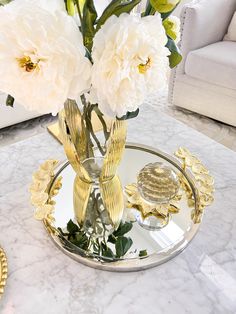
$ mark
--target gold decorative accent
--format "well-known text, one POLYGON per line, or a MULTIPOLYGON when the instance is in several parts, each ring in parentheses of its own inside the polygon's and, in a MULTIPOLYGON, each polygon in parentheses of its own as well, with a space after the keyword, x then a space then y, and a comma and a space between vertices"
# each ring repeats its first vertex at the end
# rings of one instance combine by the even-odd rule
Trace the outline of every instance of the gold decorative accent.
MULTIPOLYGON (((110 203, 108 195, 108 191, 112 192, 112 188, 117 180, 111 181, 115 175, 118 166, 121 160, 125 146, 127 126, 125 121, 115 120, 109 121, 102 118, 93 112, 93 118, 88 117, 86 118, 82 115, 75 101, 67 100, 64 106, 64 110, 59 113, 59 123, 63 145, 69 161, 77 175, 74 184, 74 197, 74 208, 77 221, 81 224, 83 224, 85 218, 89 195, 93 190, 94 179, 93 174, 89 170, 89 160, 92 164, 92 159, 96 159, 95 152, 88 133, 87 122, 94 132, 103 129, 104 123, 107 125, 107 136, 105 146, 105 156, 100 158, 102 162, 96 184, 100 188, 101 192, 105 198, 103 206, 109 206, 109 211, 113 225, 117 225, 117 217, 122 217, 124 205, 121 201, 110 203), (109 179, 111 186, 107 189, 105 184, 109 179), (95 120, 95 126, 92 124, 95 120), (113 205, 113 210, 111 207, 113 205)), ((118 186, 118 182, 115 185, 118 186)))
POLYGON ((61 144, 62 144, 62 140, 60 132, 59 125, 58 121, 54 123, 48 126, 47 125, 47 129, 52 136, 61 144))
POLYGON ((102 182, 108 180, 108 179, 113 177, 116 173, 117 168, 122 158, 125 147, 127 128, 127 124, 125 120, 115 120, 112 125, 109 138, 107 145, 107 151, 105 157, 104 162, 101 173, 100 180, 102 182))
POLYGON ((214 199, 213 195, 214 189, 214 179, 209 173, 208 169, 203 165, 197 157, 193 155, 185 148, 179 148, 175 154, 182 162, 182 167, 185 172, 189 168, 193 176, 196 195, 193 195, 193 191, 183 174, 179 174, 180 189, 175 197, 165 204, 152 204, 145 201, 140 194, 138 190, 137 184, 131 184, 126 186, 125 191, 128 199, 126 204, 130 208, 137 208, 141 213, 143 218, 146 218, 151 215, 159 218, 163 217, 163 219, 167 217, 168 213, 178 213, 180 209, 179 207, 179 203, 182 198, 184 191, 186 196, 189 208, 194 208, 192 212, 191 217, 194 223, 200 223, 202 216, 205 207, 210 205, 214 199))
POLYGON ((54 172, 55 168, 58 164, 57 160, 46 160, 33 175, 33 181, 29 189, 31 193, 31 201, 32 205, 36 208, 34 215, 37 220, 46 220, 50 223, 54 221, 53 215, 55 203, 52 199, 59 191, 62 185, 61 181, 63 177, 58 177, 54 183, 51 189, 49 194, 49 189, 54 178, 54 172))
POLYGON ((130 208, 135 208, 141 212, 143 218, 146 218, 150 216, 154 216, 158 218, 162 218, 165 219, 168 215, 170 213, 174 213, 172 214, 178 213, 180 209, 178 207, 176 204, 181 198, 182 196, 181 194, 177 194, 173 199, 165 204, 152 204, 145 201, 141 196, 138 190, 137 185, 136 183, 125 186, 125 191, 128 199, 127 203, 127 207, 130 208))
POLYGON ((74 183, 73 199, 75 216, 79 224, 82 224, 85 218, 88 201, 92 187, 92 184, 84 181, 82 180, 81 179, 79 175, 76 175, 76 177, 74 183))
POLYGON ((83 160, 86 159, 86 151, 88 146, 87 139, 85 132, 85 128, 83 124, 82 117, 79 109, 75 101, 71 100, 67 100, 64 106, 64 110, 60 111, 59 116, 59 123, 61 135, 65 152, 70 163, 76 173, 83 177, 85 181, 90 182, 91 180, 89 175, 82 165, 83 160))
MULTIPOLYGON (((180 147, 175 153, 175 156, 179 158, 182 162, 182 166, 185 171, 188 167, 191 171, 195 181, 198 192, 198 206, 192 212, 192 218, 195 223, 200 223, 204 209, 208 206, 211 205, 214 200, 213 193, 214 195, 214 179, 209 173, 208 169, 204 166, 198 158, 192 154, 188 149, 180 147)), ((188 196, 189 204, 191 206, 193 202, 193 196, 191 190, 188 185, 186 181, 182 181, 183 184, 188 196)))
POLYGON ((140 74, 145 74, 150 67, 151 67, 151 63, 152 63, 150 58, 148 57, 147 61, 145 62, 147 63, 142 63, 138 65, 138 69, 140 74))
POLYGON ((122 186, 120 180, 118 176, 114 176, 113 179, 105 182, 101 182, 100 185, 102 197, 104 205, 115 228, 116 229, 119 225, 123 215, 124 203, 123 193, 122 186))
POLYGON ((0 250, 0 300, 4 292, 4 286, 5 288, 8 273, 7 260, 6 255, 3 249, 1 247, 0 250))

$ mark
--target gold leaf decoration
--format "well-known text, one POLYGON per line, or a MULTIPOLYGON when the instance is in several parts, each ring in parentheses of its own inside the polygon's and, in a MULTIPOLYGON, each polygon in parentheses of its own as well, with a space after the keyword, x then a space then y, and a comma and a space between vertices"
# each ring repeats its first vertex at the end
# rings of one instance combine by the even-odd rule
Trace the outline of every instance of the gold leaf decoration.
MULTIPOLYGON (((196 208, 192 212, 192 218, 195 223, 200 223, 204 209, 208 206, 211 205, 214 200, 213 193, 214 195, 214 181, 213 177, 209 174, 209 170, 202 164, 200 160, 193 155, 191 153, 188 149, 180 147, 174 154, 182 161, 182 166, 185 171, 188 167, 192 174, 195 180, 196 187, 198 192, 198 203, 196 208)), ((189 206, 193 207, 195 204, 191 190, 191 189, 186 181, 182 181, 182 185, 187 193, 189 206)))
POLYGON ((58 164, 58 160, 46 160, 33 175, 33 181, 29 189, 31 196, 31 202, 35 209, 35 213, 34 215, 37 220, 46 220, 50 223, 54 221, 53 215, 55 207, 55 202, 51 199, 57 194, 60 189, 62 185, 61 181, 63 177, 58 177, 56 181, 54 182, 53 186, 50 190, 50 195, 49 190, 51 183, 54 178, 54 172, 55 168, 58 164))
POLYGON ((100 185, 102 197, 104 205, 104 206, 108 212, 110 218, 115 229, 119 226, 121 219, 123 215, 124 205, 123 193, 122 186, 120 180, 118 176, 114 176, 113 179, 106 182, 101 182, 100 185))
POLYGON ((107 145, 107 151, 106 153, 101 175, 100 180, 103 181, 107 180, 111 178, 115 175, 117 168, 122 158, 125 147, 127 128, 127 124, 125 120, 115 120, 112 125, 111 128, 109 139, 107 145))
POLYGON ((91 181, 89 175, 82 165, 83 160, 86 158, 86 150, 89 145, 87 145, 87 140, 85 132, 85 127, 83 124, 83 120, 79 109, 75 101, 67 100, 64 106, 64 110, 59 111, 59 121, 60 133, 62 140, 64 149, 68 159, 75 172, 77 173, 87 181, 91 181))
POLYGON ((78 174, 76 177, 74 181, 73 200, 74 204, 74 208, 75 216, 80 225, 84 222, 85 217, 89 198, 92 186, 92 184, 88 182, 82 181, 78 174))

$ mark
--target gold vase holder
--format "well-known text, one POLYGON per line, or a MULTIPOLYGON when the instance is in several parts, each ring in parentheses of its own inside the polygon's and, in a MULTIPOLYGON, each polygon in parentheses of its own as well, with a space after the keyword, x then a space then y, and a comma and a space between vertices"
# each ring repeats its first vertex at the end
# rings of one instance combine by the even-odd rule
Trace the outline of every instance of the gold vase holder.
MULTIPOLYGON (((33 174, 33 182, 30 188, 32 204, 35 208, 35 218, 42 221, 54 243, 66 254, 77 261, 91 267, 111 271, 136 271, 152 267, 168 261, 182 251, 191 241, 199 229, 205 208, 213 202, 214 182, 207 169, 200 161, 185 148, 180 148, 171 156, 151 147, 138 144, 127 143, 125 149, 123 158, 118 169, 119 181, 122 185, 124 202, 121 224, 117 231, 113 230, 104 241, 106 249, 96 251, 78 246, 76 240, 80 241, 82 233, 75 234, 73 241, 69 239, 67 231, 70 222, 70 229, 79 228, 75 215, 73 198, 74 190, 75 173, 71 164, 67 161, 61 163, 55 160, 48 160, 33 174), (179 189, 175 196, 165 204, 150 204, 144 201, 137 187, 137 176, 139 172, 146 164, 160 162, 173 169, 179 179, 179 189), (159 227, 155 229, 143 227, 139 220, 141 216, 142 222, 149 218, 158 219, 159 227), (125 255, 118 254, 120 247, 125 251, 125 255), (126 229, 126 235, 122 234, 122 229, 126 229)), ((109 189, 111 199, 110 204, 120 202, 115 186, 109 189)), ((78 185, 79 190, 86 187, 78 185)), ((112 213, 112 206, 108 211, 112 213)))

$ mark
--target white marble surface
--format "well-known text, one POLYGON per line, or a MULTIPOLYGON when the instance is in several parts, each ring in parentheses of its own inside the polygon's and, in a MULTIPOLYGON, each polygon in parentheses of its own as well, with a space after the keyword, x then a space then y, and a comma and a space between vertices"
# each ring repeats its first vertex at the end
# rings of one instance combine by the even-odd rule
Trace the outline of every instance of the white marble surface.
POLYGON ((103 314, 141 314, 190 313, 203 314, 236 313, 236 154, 230 150, 150 106, 146 105, 142 107, 139 117, 129 122, 129 140, 153 146, 170 153, 180 146, 186 146, 201 158, 210 169, 216 180, 215 204, 208 208, 199 232, 189 247, 177 257, 163 265, 152 269, 135 273, 111 273, 88 268, 77 263, 61 253, 53 244, 40 222, 34 220, 32 207, 29 202, 28 186, 31 180, 31 175, 41 162, 48 158, 65 158, 61 146, 49 135, 45 132, 21 142, 0 148, 0 242, 7 254, 9 263, 9 277, 3 298, 0 304, 0 314, 52 314, 56 313, 103 314))

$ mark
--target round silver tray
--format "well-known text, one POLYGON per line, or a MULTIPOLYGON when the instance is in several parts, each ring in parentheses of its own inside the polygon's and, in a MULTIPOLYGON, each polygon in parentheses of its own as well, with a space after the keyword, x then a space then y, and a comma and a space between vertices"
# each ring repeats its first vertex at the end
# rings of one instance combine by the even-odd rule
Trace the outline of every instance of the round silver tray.
MULTIPOLYGON (((95 256, 90 256, 85 252, 57 234, 52 232, 48 223, 44 221, 48 231, 54 242, 63 252, 75 260, 88 266, 109 271, 121 271, 125 272, 141 270, 156 266, 169 260, 181 252, 190 242, 197 233, 200 223, 195 224, 190 216, 193 209, 189 207, 187 198, 183 197, 179 203, 180 210, 177 214, 172 214, 168 225, 159 230, 153 231, 147 230, 143 228, 136 222, 133 223, 133 227, 127 235, 132 238, 133 244, 129 252, 124 258, 106 261, 95 256), (148 255, 144 257, 138 257, 134 253, 141 250, 146 250, 148 255)), ((128 143, 121 163, 119 167, 118 172, 120 178, 123 186, 136 182, 138 172, 148 163, 160 161, 170 165, 178 173, 185 177, 193 195, 195 206, 198 206, 198 197, 194 179, 188 170, 183 170, 180 162, 175 158, 156 149, 146 146, 136 144, 128 143)), ((52 226, 54 228, 65 228, 68 221, 74 219, 73 200, 73 185, 75 174, 68 161, 57 167, 55 176, 50 189, 53 189, 54 184, 60 175, 62 178, 62 186, 58 194, 52 199, 56 202, 53 216, 55 220, 52 226)))

